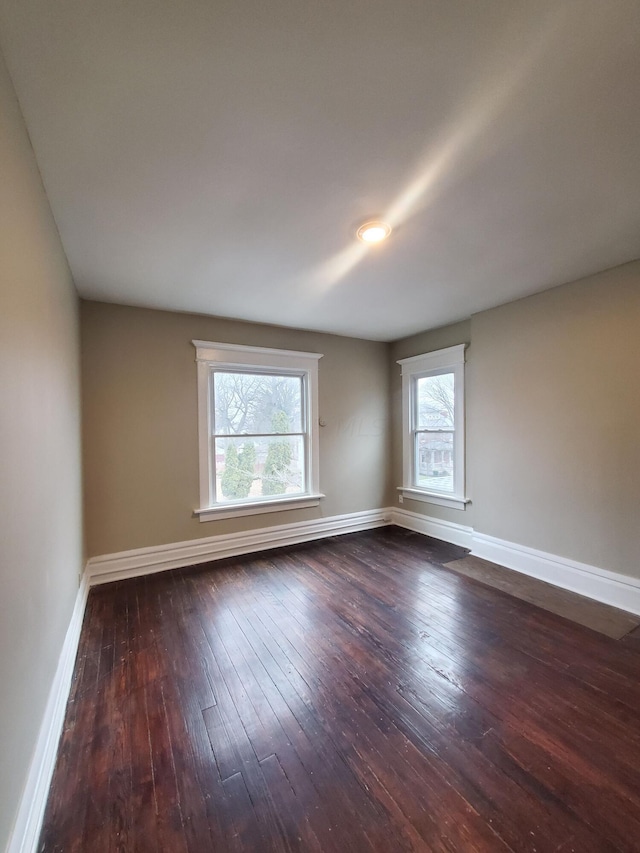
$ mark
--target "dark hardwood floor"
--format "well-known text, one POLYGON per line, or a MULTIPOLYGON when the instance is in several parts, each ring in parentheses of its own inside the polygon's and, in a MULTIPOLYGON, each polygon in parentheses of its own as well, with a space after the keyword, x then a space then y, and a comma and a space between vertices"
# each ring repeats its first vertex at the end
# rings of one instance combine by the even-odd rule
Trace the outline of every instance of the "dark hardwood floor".
POLYGON ((43 851, 190 851, 324 851, 459 851, 593 853, 640 850, 640 642, 635 636, 616 641, 442 567, 465 551, 392 527, 250 557, 98 587, 90 594, 66 721, 39 849, 43 851))

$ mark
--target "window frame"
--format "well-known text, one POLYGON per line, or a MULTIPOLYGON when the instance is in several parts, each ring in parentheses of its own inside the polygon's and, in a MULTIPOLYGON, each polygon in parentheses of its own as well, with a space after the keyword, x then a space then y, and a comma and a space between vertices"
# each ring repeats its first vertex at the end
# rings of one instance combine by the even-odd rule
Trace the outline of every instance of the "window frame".
POLYGON ((201 522, 286 510, 318 506, 322 496, 319 486, 318 362, 322 354, 195 340, 191 342, 196 349, 198 398, 198 427, 200 506, 194 512, 201 522), (305 492, 296 495, 259 497, 233 502, 215 502, 215 461, 212 457, 215 440, 212 430, 213 375, 216 371, 223 372, 261 373, 280 376, 298 376, 302 378, 302 424, 304 428, 303 445, 305 449, 305 492))
POLYGON ((410 499, 463 510, 470 501, 465 494, 465 357, 466 343, 399 360, 402 378, 403 442, 403 485, 398 487, 398 492, 410 499), (440 375, 453 372, 454 378, 454 397, 453 460, 454 472, 452 493, 426 489, 417 484, 417 454, 416 449, 417 435, 426 430, 417 427, 418 403, 417 394, 418 380, 427 377, 440 375))

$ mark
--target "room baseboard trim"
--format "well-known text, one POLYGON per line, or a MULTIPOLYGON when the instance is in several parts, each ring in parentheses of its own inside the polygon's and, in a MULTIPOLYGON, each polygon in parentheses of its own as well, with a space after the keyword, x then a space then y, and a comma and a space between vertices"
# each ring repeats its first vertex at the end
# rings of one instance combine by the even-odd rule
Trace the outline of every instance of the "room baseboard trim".
POLYGON ((471 551, 473 555, 598 601, 640 616, 640 580, 604 569, 579 562, 487 535, 474 532, 472 538, 471 551))
POLYGON ((63 644, 45 710, 17 814, 5 853, 36 853, 63 726, 87 600, 89 585, 86 573, 81 580, 70 621, 63 644))
POLYGON ((456 523, 442 520, 399 508, 393 508, 389 510, 391 517, 391 522, 396 525, 428 536, 466 548, 471 548, 473 528, 456 523))
POLYGON ((471 527, 398 508, 387 508, 262 528, 240 533, 226 534, 154 547, 148 547, 92 558, 88 561, 86 574, 90 586, 198 564, 342 534, 376 528, 390 523, 470 550, 473 555, 607 604, 640 615, 640 580, 477 532, 471 527))
POLYGON ((225 534, 183 542, 153 547, 148 547, 91 558, 86 565, 90 586, 197 564, 342 534, 366 530, 386 525, 390 520, 390 512, 385 508, 256 529, 245 532, 225 534))

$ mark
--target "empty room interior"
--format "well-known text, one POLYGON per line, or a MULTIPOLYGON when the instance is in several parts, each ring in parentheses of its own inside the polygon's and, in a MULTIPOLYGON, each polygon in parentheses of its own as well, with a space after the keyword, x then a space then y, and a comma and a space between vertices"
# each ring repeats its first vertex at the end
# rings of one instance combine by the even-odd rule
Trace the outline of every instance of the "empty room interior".
POLYGON ((640 5, 638 0, 350 0, 319 2, 236 0, 0 0, 0 849, 10 853, 243 853, 404 853, 638 853, 640 846, 640 5))

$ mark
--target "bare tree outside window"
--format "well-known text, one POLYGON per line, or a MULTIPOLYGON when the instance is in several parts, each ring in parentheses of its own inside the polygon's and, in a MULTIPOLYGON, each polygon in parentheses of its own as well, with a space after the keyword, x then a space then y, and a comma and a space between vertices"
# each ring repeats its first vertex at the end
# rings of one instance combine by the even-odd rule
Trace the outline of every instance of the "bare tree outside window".
POLYGON ((218 371, 214 373, 214 406, 215 434, 220 435, 269 434, 275 432, 272 425, 275 414, 284 411, 293 432, 301 432, 301 409, 302 395, 301 378, 297 376, 281 376, 269 374, 241 373, 218 371))
POLYGON ((216 494, 219 501, 243 500, 261 495, 272 496, 303 493, 305 488, 304 442, 302 410, 303 390, 301 376, 245 372, 215 371, 213 375, 213 424, 216 494))
POLYGON ((454 428, 454 407, 455 393, 453 372, 440 375, 423 377, 418 380, 418 426, 426 428, 454 428))
POLYGON ((256 408, 261 392, 262 377, 244 373, 216 373, 214 377, 214 390, 216 431, 221 434, 241 434, 248 431, 255 418, 256 408))

